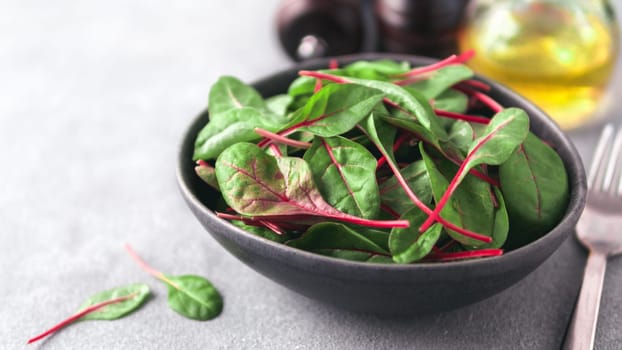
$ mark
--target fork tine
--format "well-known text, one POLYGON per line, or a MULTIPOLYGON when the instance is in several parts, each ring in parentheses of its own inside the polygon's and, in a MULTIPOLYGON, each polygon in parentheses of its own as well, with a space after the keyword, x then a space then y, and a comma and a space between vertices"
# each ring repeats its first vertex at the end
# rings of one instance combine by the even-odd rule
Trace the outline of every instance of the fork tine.
POLYGON ((605 175, 607 164, 605 160, 611 139, 613 135, 614 129, 613 124, 608 124, 603 129, 594 154, 588 178, 588 188, 600 190, 602 186, 605 175))

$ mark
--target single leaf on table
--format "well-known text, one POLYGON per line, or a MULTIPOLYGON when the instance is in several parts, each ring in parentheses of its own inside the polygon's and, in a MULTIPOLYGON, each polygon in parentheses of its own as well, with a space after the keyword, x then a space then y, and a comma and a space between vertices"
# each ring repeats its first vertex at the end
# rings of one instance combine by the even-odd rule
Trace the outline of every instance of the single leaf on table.
POLYGON ((441 235, 442 227, 439 223, 435 224, 423 233, 419 232, 418 228, 423 222, 427 216, 419 209, 414 207, 403 215, 402 219, 408 220, 411 224, 410 227, 401 229, 392 229, 389 238, 389 246, 395 262, 403 264, 411 263, 420 260, 429 254, 441 235))
POLYGON ((221 313, 223 306, 223 301, 221 296, 217 289, 206 279, 200 276, 192 275, 186 275, 176 276, 166 275, 165 283, 167 283, 168 289, 168 305, 175 311, 181 315, 194 320, 209 320, 214 318, 221 313))
POLYGON ((365 218, 376 218, 380 205, 378 186, 376 180, 376 158, 363 146, 340 136, 326 138, 317 137, 310 148, 306 151, 303 158, 307 163, 313 175, 314 180, 324 199, 335 208, 343 212, 365 218))
POLYGON ((331 222, 326 222, 313 225, 299 238, 289 241, 285 244, 300 249, 309 251, 324 250, 322 251, 330 250, 366 252, 389 255, 388 251, 380 245, 375 242, 385 240, 382 244, 386 246, 386 241, 388 238, 388 233, 379 231, 373 232, 368 230, 365 235, 358 232, 354 229, 343 224, 331 222))
POLYGON ((77 321, 84 320, 113 320, 123 317, 139 308, 147 299, 150 293, 149 287, 145 284, 137 283, 104 291, 96 294, 87 299, 75 314, 59 323, 46 331, 28 340, 28 344, 35 342, 49 335, 54 333, 71 324, 77 321))
POLYGON ((308 165, 303 159, 294 157, 273 157, 267 154, 256 145, 248 143, 238 143, 224 150, 215 163, 216 173, 223 197, 230 207, 242 215, 275 221, 280 220, 296 220, 302 216, 316 221, 328 218, 350 223, 373 227, 382 227, 405 226, 407 222, 396 220, 374 220, 362 218, 345 213, 334 208, 324 200, 313 179, 313 175, 308 165))
POLYGON ((131 246, 127 245, 125 247, 128 253, 143 270, 167 285, 168 289, 168 301, 169 307, 181 315, 188 318, 196 320, 209 320, 214 318, 221 313, 223 306, 223 302, 222 297, 217 289, 208 280, 203 277, 194 275, 184 275, 178 276, 166 275, 150 266, 145 261, 141 259, 131 246))
MULTIPOLYGON (((494 218, 494 205, 490 196, 490 184, 472 175, 468 175, 464 179, 463 183, 458 187, 441 212, 441 216, 451 223, 482 235, 492 237, 494 218)), ((455 174, 457 167, 446 159, 440 158, 436 160, 432 159, 421 144, 420 150, 429 176, 434 199, 438 202, 446 192, 449 185, 449 179, 455 174)), ((467 247, 481 247, 486 243, 463 235, 447 228, 447 233, 454 239, 467 247)))
POLYGON ((451 181, 442 198, 437 199, 437 204, 433 212, 419 229, 425 230, 437 219, 439 214, 453 193, 471 169, 481 164, 495 165, 499 165, 506 161, 527 136, 529 132, 529 120, 524 110, 516 108, 507 108, 496 114, 490 121, 485 130, 485 134, 472 142, 467 155, 462 164, 451 181))
POLYGON ((263 113, 256 109, 248 107, 235 109, 223 113, 225 116, 219 121, 209 121, 199 133, 195 142, 193 160, 207 160, 214 159, 225 149, 229 146, 237 142, 258 140, 262 137, 254 131, 257 127, 263 129, 273 132, 280 130, 287 122, 276 117, 263 113))
POLYGON ((210 120, 219 123, 223 117, 227 118, 225 113, 231 110, 251 107, 260 111, 266 111, 267 107, 265 102, 261 95, 252 87, 244 83, 235 77, 227 76, 222 76, 212 86, 209 93, 208 104, 208 109, 210 116, 210 120))
POLYGON ((304 118, 304 121, 294 126, 296 130, 309 132, 315 135, 326 137, 336 136, 344 133, 352 129, 361 120, 366 117, 383 98, 382 92, 376 89, 352 84, 332 84, 322 88, 321 90, 312 96, 304 107, 294 112, 294 119, 299 120, 304 118))
POLYGON ((530 133, 520 147, 511 155, 507 161, 499 166, 499 176, 501 187, 511 219, 510 227, 512 231, 508 238, 511 246, 517 246, 536 239, 554 227, 563 215, 567 207, 569 197, 568 176, 563 162, 555 150, 530 133))
MULTIPOLYGON (((412 163, 400 170, 401 173, 411 189, 420 199, 424 203, 429 205, 432 200, 432 195, 429 177, 423 161, 419 160, 412 163)), ((396 177, 392 176, 380 184, 380 192, 382 204, 388 207, 393 211, 401 215, 415 206, 411 200, 406 196, 396 177)))
POLYGON ((116 288, 98 293, 92 296, 82 304, 79 311, 81 311, 96 304, 113 299, 133 295, 135 296, 121 302, 112 304, 86 315, 81 318, 83 320, 112 320, 120 318, 132 312, 141 306, 147 299, 150 294, 150 290, 149 286, 143 283, 138 283, 116 288))

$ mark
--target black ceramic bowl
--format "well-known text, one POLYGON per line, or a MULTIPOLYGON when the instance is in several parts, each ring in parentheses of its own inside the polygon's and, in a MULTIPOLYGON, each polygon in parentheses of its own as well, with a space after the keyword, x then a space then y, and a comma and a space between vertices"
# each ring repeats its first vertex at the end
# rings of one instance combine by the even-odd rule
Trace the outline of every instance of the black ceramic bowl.
MULTIPOLYGON (((517 106, 526 110, 531 120, 531 130, 554 146, 563 160, 569 174, 570 200, 565 214, 557 226, 541 238, 523 247, 507 252, 504 256, 444 263, 420 263, 408 265, 391 265, 355 262, 318 255, 279 244, 249 233, 215 216, 211 209, 219 195, 211 190, 195 175, 192 157, 194 140, 198 132, 208 121, 208 114, 206 110, 194 120, 184 137, 178 161, 178 179, 182 194, 193 212, 209 233, 226 249, 244 263, 276 282, 305 296, 348 309, 366 312, 400 314, 442 311, 466 305, 489 297, 511 286, 526 276, 547 259, 573 231, 585 203, 586 183, 583 165, 573 144, 547 115, 528 101, 508 89, 482 77, 477 78, 493 86, 490 95, 505 106, 517 106)), ((256 89, 266 97, 284 92, 300 69, 320 69, 328 66, 328 58, 301 64, 272 75, 253 84, 256 89)), ((414 56, 379 54, 365 54, 339 57, 338 64, 346 64, 358 60, 391 59, 410 62, 414 65, 428 64, 433 60, 414 56)))

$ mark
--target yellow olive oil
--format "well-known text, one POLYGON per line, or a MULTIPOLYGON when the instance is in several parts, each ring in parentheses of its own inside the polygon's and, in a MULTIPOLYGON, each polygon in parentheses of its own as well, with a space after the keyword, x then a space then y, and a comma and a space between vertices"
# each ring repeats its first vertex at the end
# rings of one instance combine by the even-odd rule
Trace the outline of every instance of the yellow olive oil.
POLYGON ((532 101, 544 110, 564 129, 576 128, 593 117, 612 73, 617 58, 619 36, 614 22, 614 27, 599 15, 567 7, 531 1, 521 5, 493 6, 475 15, 460 36, 460 50, 475 49, 476 55, 468 64, 477 72, 503 83, 532 101))

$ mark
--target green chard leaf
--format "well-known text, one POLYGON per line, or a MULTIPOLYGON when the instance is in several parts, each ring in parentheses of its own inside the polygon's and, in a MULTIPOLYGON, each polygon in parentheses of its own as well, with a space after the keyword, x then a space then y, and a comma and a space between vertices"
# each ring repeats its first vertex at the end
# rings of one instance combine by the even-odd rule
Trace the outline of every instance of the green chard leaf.
POLYGON ((290 217, 304 217, 311 223, 329 218, 345 222, 374 227, 392 227, 396 225, 407 225, 406 222, 386 220, 373 220, 357 217, 343 212, 333 207, 324 200, 313 180, 313 175, 308 165, 303 159, 294 157, 273 157, 267 154, 256 145, 248 143, 237 143, 224 151, 218 158, 216 162, 216 175, 224 198, 231 208, 243 215, 281 220, 290 217))
POLYGON ((168 289, 168 303, 170 308, 181 315, 188 318, 196 320, 209 320, 214 318, 220 314, 223 308, 223 302, 222 297, 216 288, 204 277, 193 275, 166 275, 152 267, 143 260, 138 255, 131 246, 126 244, 125 248, 128 253, 143 270, 167 285, 168 289))
POLYGON ((366 117, 383 98, 382 92, 376 89, 350 84, 331 84, 324 87, 318 92, 312 96, 304 107, 296 111, 294 119, 305 119, 305 126, 298 129, 301 131, 306 131, 318 136, 329 137, 340 135, 352 129, 361 120, 366 117))
POLYGON ((112 304, 83 316, 80 320, 112 320, 120 318, 136 310, 146 301, 150 294, 150 290, 147 284, 137 283, 104 291, 93 295, 83 303, 79 309, 80 311, 97 304, 105 301, 128 296, 133 296, 121 302, 112 304))
POLYGON ((66 327, 75 322, 83 320, 113 320, 123 317, 136 310, 146 301, 150 293, 149 286, 139 283, 120 287, 98 293, 92 296, 83 303, 78 312, 54 326, 48 330, 28 340, 28 344, 33 343, 50 335, 66 327))
POLYGON ((411 84, 408 87, 418 90, 429 100, 435 99, 452 86, 464 80, 472 78, 474 75, 473 71, 465 65, 460 64, 456 65, 452 65, 444 67, 427 74, 426 78, 411 84))
POLYGON ((267 98, 265 101, 267 108, 273 113, 280 116, 285 116, 287 113, 289 107, 293 100, 292 96, 285 94, 280 94, 267 98))
MULTIPOLYGON (((424 204, 430 204, 432 200, 432 194, 430 186, 430 180, 423 161, 418 160, 399 170, 409 186, 424 204)), ((391 209, 392 211, 401 215, 415 206, 411 200, 404 194, 404 191, 398 182, 396 177, 392 176, 380 185, 380 192, 382 204, 391 209)))
POLYGON ((554 227, 563 215, 566 209, 569 198, 569 186, 567 173, 562 160, 553 148, 543 142, 537 137, 530 133, 520 147, 510 156, 508 160, 499 166, 499 176, 501 187, 510 217, 511 234, 509 236, 511 246, 515 247, 536 239, 554 227))
MULTIPOLYGON (((463 182, 455 191, 441 211, 441 216, 446 220, 462 228, 488 236, 492 236, 494 220, 494 207, 490 192, 490 184, 472 175, 467 175, 463 182)), ((438 202, 446 192, 450 182, 449 179, 457 172, 457 167, 446 159, 432 159, 421 144, 420 148, 430 179, 434 199, 438 202)), ((447 233, 454 239, 467 247, 481 247, 486 244, 479 241, 447 229, 447 233)))
POLYGON ((314 179, 322 195, 328 203, 343 212, 366 218, 373 218, 377 216, 380 203, 378 186, 376 182, 376 159, 366 148, 341 136, 326 138, 316 137, 311 147, 305 153, 303 159, 308 163, 314 179))
POLYGON ((235 77, 227 76, 223 76, 212 86, 209 93, 208 106, 208 110, 210 114, 210 120, 217 123, 221 122, 222 118, 229 119, 223 115, 231 110, 246 108, 252 108, 261 111, 265 111, 267 107, 265 102, 261 95, 252 87, 244 83, 235 77))
POLYGON ((433 100, 433 108, 451 112, 460 113, 466 113, 468 106, 468 97, 463 93, 452 89, 448 89, 443 92, 439 95, 433 100))
POLYGON ((397 228, 392 230, 389 239, 389 246, 395 262, 403 264, 411 263, 420 260, 429 254, 440 237, 442 230, 442 226, 437 223, 433 225, 423 233, 419 232, 419 227, 424 221, 427 215, 418 208, 414 207, 403 215, 402 218, 407 220, 412 224, 407 228, 397 228))
POLYGON ((195 171, 198 176, 206 183, 214 189, 219 190, 214 167, 207 163, 203 162, 195 166, 195 171))
POLYGON ((168 303, 171 308, 181 315, 194 320, 209 320, 214 318, 220 314, 223 308, 223 301, 221 296, 217 289, 206 279, 200 276, 192 275, 173 276, 167 275, 163 281, 168 285, 168 303))
POLYGON ((309 251, 322 251, 327 255, 327 250, 336 251, 353 251, 388 255, 387 246, 388 233, 381 231, 365 229, 366 230, 356 230, 343 224, 331 222, 326 222, 313 225, 299 238, 285 243, 292 247, 309 251))

